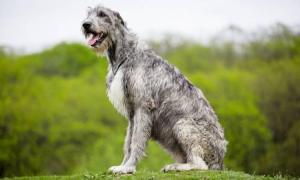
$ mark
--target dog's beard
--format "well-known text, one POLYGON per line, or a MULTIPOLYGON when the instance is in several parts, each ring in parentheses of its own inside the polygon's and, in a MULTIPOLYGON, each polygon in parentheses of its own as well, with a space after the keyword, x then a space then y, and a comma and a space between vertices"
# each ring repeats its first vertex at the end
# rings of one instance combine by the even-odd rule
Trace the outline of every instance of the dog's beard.
POLYGON ((95 47, 93 47, 93 49, 98 55, 103 56, 107 55, 107 52, 110 44, 108 38, 107 38, 103 40, 103 42, 95 47))

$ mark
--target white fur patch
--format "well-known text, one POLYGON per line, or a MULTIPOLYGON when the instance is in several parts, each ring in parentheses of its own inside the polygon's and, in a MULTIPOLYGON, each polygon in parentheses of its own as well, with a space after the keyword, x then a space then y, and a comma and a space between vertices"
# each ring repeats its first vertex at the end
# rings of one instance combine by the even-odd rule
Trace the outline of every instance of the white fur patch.
POLYGON ((109 99, 119 113, 126 117, 128 117, 128 114, 124 99, 123 81, 123 72, 120 70, 119 70, 114 77, 110 85, 110 87, 108 91, 108 95, 109 99))

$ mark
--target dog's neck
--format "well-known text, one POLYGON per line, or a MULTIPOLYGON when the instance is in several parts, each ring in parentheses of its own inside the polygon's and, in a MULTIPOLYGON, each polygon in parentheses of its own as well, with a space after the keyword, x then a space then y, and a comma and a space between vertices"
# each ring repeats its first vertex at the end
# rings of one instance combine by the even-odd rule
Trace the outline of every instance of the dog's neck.
POLYGON ((110 66, 112 70, 113 74, 116 74, 119 69, 124 63, 124 62, 128 61, 134 57, 134 53, 136 52, 138 43, 135 37, 135 35, 129 32, 127 32, 123 34, 122 38, 118 39, 110 45, 110 46, 107 51, 107 57, 109 61, 110 66))

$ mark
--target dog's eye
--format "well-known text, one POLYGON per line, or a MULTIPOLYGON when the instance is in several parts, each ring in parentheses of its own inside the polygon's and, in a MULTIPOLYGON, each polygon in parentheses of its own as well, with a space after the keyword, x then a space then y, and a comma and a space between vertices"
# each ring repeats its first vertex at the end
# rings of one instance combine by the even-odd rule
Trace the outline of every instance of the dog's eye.
POLYGON ((106 17, 107 15, 103 12, 101 10, 98 14, 99 17, 106 17))

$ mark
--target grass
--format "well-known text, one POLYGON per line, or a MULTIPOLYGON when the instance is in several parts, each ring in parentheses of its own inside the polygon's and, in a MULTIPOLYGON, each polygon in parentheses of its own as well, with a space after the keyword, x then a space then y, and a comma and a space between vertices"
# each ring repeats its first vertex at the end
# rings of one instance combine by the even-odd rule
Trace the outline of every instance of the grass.
POLYGON ((270 180, 283 179, 297 179, 290 177, 284 177, 279 175, 272 177, 270 176, 252 175, 241 172, 231 171, 195 171, 179 172, 165 173, 159 172, 143 171, 139 171, 133 175, 116 175, 105 173, 101 173, 97 174, 89 173, 76 175, 66 176, 33 176, 23 177, 3 178, 6 180, 14 180, 12 179, 19 180, 75 180, 80 179, 85 180, 108 179, 143 179, 147 180, 166 179, 164 180, 183 179, 195 180, 202 179, 210 179, 214 180, 225 179, 261 179, 265 180, 270 179, 270 180))

